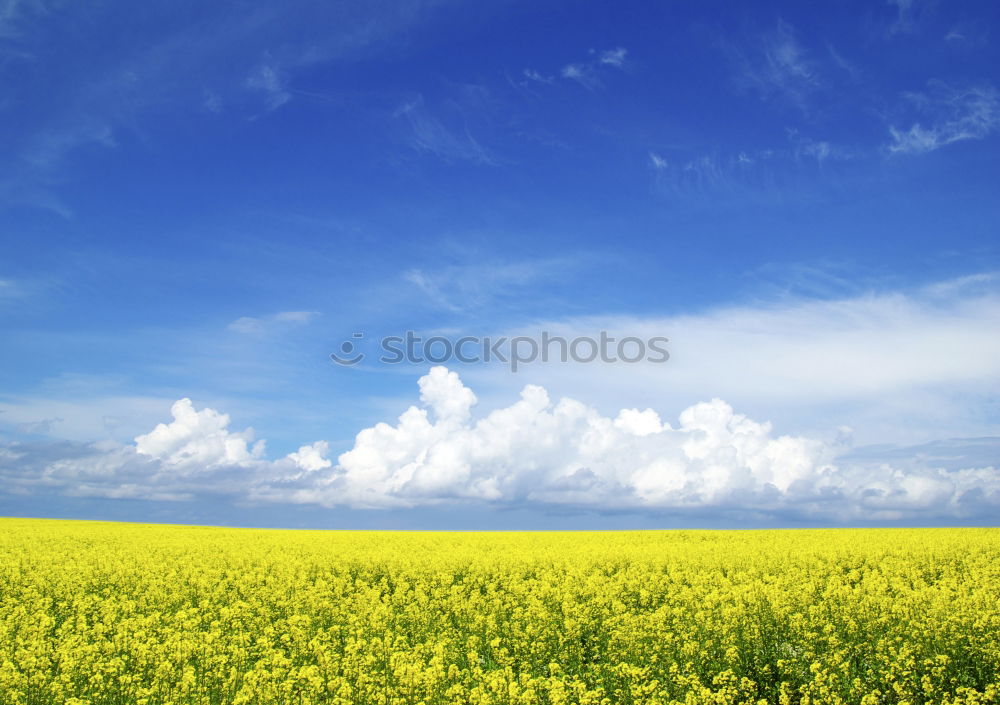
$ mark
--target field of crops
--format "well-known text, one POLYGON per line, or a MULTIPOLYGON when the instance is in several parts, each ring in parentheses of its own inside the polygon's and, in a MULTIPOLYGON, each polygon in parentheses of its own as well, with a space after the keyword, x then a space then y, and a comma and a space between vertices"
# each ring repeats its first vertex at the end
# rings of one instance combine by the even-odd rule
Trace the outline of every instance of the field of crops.
POLYGON ((12 704, 395 703, 990 703, 1000 701, 1000 529, 561 533, 442 533, 275 531, 0 519, 0 704, 12 704))

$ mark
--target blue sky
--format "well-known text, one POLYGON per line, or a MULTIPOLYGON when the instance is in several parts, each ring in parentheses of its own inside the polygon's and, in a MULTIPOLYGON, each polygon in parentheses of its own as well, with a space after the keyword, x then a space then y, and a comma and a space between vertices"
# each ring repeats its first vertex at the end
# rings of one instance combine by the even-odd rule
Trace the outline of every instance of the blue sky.
POLYGON ((818 523, 994 523, 1000 502, 998 212, 1000 9, 988 2, 784 3, 217 3, 54 3, 7 0, 0 11, 0 319, 0 513, 280 525, 467 528, 796 525, 818 523), (450 336, 535 334, 543 329, 575 334, 662 335, 670 338, 671 360, 663 365, 534 364, 515 374, 498 364, 447 364, 462 380, 419 365, 338 367, 327 356, 358 331, 367 342, 410 330, 450 336), (650 408, 669 426, 634 426, 619 410, 650 408), (426 429, 396 421, 413 404, 430 420, 426 429), (549 407, 532 407, 525 384, 548 389, 549 407), (368 442, 354 436, 381 421, 394 431, 368 442), (478 403, 456 416, 440 395, 459 402, 474 393, 478 403), (185 397, 202 416, 178 417, 170 408, 185 397), (161 422, 163 434, 140 443, 161 422))

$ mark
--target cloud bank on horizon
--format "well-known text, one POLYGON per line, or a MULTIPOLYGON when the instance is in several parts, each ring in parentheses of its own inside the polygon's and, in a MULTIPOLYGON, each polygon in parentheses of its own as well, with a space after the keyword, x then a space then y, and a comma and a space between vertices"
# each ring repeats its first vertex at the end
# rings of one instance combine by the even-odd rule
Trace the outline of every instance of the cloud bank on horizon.
POLYGON ((468 504, 490 507, 556 507, 605 511, 659 511, 667 514, 753 516, 763 520, 856 523, 926 519, 973 521, 987 519, 1000 509, 1000 469, 993 466, 973 467, 909 458, 870 461, 850 457, 843 446, 810 438, 776 434, 770 423, 751 420, 718 398, 682 410, 675 425, 664 421, 654 409, 623 409, 612 418, 570 397, 553 401, 542 386, 526 385, 515 403, 474 417, 477 398, 454 371, 438 365, 419 379, 420 404, 408 407, 394 423, 382 422, 358 432, 353 447, 332 460, 325 440, 306 445, 278 460, 266 460, 264 441, 256 440, 254 430, 231 431, 229 416, 210 408, 196 410, 189 399, 177 400, 170 409, 173 419, 136 438, 134 445, 98 444, 64 447, 65 457, 33 457, 32 447, 13 445, 0 450, 0 465, 6 482, 23 494, 46 492, 73 496, 182 501, 205 495, 252 503, 283 503, 371 509, 386 509, 468 504))

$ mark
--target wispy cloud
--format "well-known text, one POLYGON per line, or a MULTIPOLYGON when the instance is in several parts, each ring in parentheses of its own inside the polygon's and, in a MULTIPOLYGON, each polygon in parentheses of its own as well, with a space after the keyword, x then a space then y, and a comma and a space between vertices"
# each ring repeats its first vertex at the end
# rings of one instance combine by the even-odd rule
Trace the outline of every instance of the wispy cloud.
POLYGON ((230 323, 227 328, 232 331, 245 334, 260 334, 291 326, 298 326, 308 324, 320 315, 317 311, 287 311, 259 317, 244 316, 230 323))
POLYGON ((285 84, 285 77, 279 66, 273 62, 264 62, 254 70, 246 80, 247 87, 263 94, 268 109, 274 110, 288 102, 292 96, 285 84))
POLYGON ((117 390, 81 390, 77 392, 43 388, 34 390, 30 395, 13 396, 8 394, 0 396, 0 436, 14 434, 38 432, 40 422, 51 421, 44 433, 56 435, 60 438, 81 441, 93 441, 112 437, 120 439, 148 429, 169 405, 171 398, 128 396, 117 390))
POLYGON ((116 144, 111 127, 107 124, 95 120, 95 122, 82 122, 65 129, 56 129, 38 134, 36 138, 26 146, 22 159, 40 171, 48 170, 58 165, 65 155, 77 148, 86 145, 96 145, 112 149, 116 144))
POLYGON ((745 47, 729 47, 737 70, 736 81, 740 87, 756 92, 763 98, 781 98, 801 107, 805 106, 806 98, 820 86, 820 79, 817 65, 797 38, 796 30, 787 22, 779 21, 773 30, 762 33, 745 47))
POLYGON ((487 261, 446 265, 433 268, 413 268, 403 274, 404 281, 418 288, 435 306, 451 311, 468 311, 488 306, 494 307, 506 302, 514 301, 531 287, 533 296, 538 296, 539 292, 533 288, 536 284, 557 280, 577 271, 586 264, 588 257, 583 255, 516 261, 491 259, 487 261))
POLYGON ((791 155, 793 159, 798 160, 804 158, 814 160, 820 167, 828 160, 846 161, 859 157, 862 153, 856 149, 833 143, 827 140, 818 140, 802 133, 795 129, 786 130, 791 147, 791 155))
POLYGON ((674 149, 667 152, 653 151, 648 152, 648 163, 652 173, 651 178, 658 193, 686 199, 717 198, 727 195, 750 198, 771 198, 806 186, 806 179, 821 178, 827 165, 833 163, 844 163, 880 153, 875 149, 867 150, 812 137, 792 128, 786 128, 787 142, 771 148, 762 148, 711 152, 698 154, 690 150, 674 149))
POLYGON ((203 105, 205 109, 212 113, 218 114, 222 112, 223 108, 223 102, 221 97, 218 93, 204 88, 203 93, 203 105))
POLYGON ((952 25, 943 35, 943 40, 951 46, 965 50, 973 50, 983 48, 989 44, 989 36, 990 24, 972 21, 964 19, 952 25))
POLYGON ((55 426, 64 420, 59 417, 55 417, 38 420, 19 423, 16 427, 16 433, 30 435, 46 435, 50 433, 55 426))
POLYGON ((603 86, 603 80, 609 69, 624 70, 628 68, 628 50, 622 47, 598 51, 592 49, 589 53, 589 59, 571 62, 564 65, 553 75, 544 73, 532 68, 525 69, 522 74, 525 80, 521 82, 522 87, 530 83, 551 84, 558 78, 575 82, 589 90, 595 90, 603 86))
POLYGON ((33 13, 45 13, 45 3, 22 0, 0 0, 0 39, 7 39, 18 36, 22 30, 18 25, 33 13))
POLYGON ((666 156, 657 152, 649 152, 648 161, 654 190, 659 196, 681 199, 688 203, 709 202, 718 205, 720 198, 761 189, 774 189, 771 163, 775 155, 769 152, 751 155, 745 152, 722 154, 711 153, 695 155, 685 152, 666 156))
POLYGON ((960 42, 966 39, 966 34, 961 28, 956 26, 949 30, 944 37, 945 41, 954 42, 960 42))
POLYGON ((896 8, 896 15, 889 27, 888 32, 890 36, 894 34, 903 33, 911 33, 915 31, 917 26, 914 8, 915 4, 915 0, 887 0, 887 4, 896 8))
POLYGON ((600 64, 612 66, 618 68, 624 67, 626 63, 627 49, 620 47, 614 49, 602 51, 599 55, 598 60, 600 64))
POLYGON ((554 82, 554 77, 542 74, 536 70, 528 68, 522 72, 523 77, 529 81, 546 84, 550 84, 554 82))
POLYGON ((906 98, 919 115, 926 116, 927 122, 914 122, 907 130, 890 124, 889 131, 892 141, 886 146, 890 154, 919 154, 933 151, 957 142, 983 139, 1000 128, 1000 94, 991 86, 976 86, 958 89, 936 81, 931 83, 928 92, 907 94, 906 98))
POLYGON ((660 171, 667 169, 669 165, 668 161, 658 153, 650 151, 649 154, 650 163, 653 169, 660 171))
POLYGON ((418 96, 413 100, 406 103, 395 111, 394 118, 404 121, 409 127, 408 142, 415 151, 434 155, 446 162, 454 162, 463 161, 481 165, 492 166, 499 164, 498 158, 475 138, 464 123, 453 127, 446 125, 428 110, 423 96, 418 96))
POLYGON ((224 105, 251 115, 259 113, 260 97, 269 111, 279 108, 300 92, 288 86, 296 71, 323 62, 333 61, 363 47, 373 46, 403 28, 422 21, 427 4, 420 0, 395 5, 389 12, 379 5, 340 3, 318 5, 292 0, 286 4, 257 5, 237 14, 222 8, 202 8, 194 22, 151 23, 147 17, 167 8, 147 8, 143 17, 130 15, 134 9, 126 3, 54 4, 24 0, 0 0, 0 38, 14 38, 1 46, 0 79, 13 83, 28 65, 47 90, 33 90, 31 104, 24 107, 34 118, 12 123, 0 166, 0 206, 28 205, 71 217, 73 209, 58 196, 68 162, 92 145, 108 147, 119 143, 120 136, 142 132, 143 139, 156 139, 156 128, 143 120, 155 108, 159 119, 166 114, 183 119, 206 109, 215 113, 224 105), (104 40, 100 33, 111 22, 137 26, 137 32, 117 34, 114 47, 94 54, 93 45, 104 40), (59 28, 77 26, 78 31, 67 34, 59 28))
POLYGON ((787 149, 780 150, 759 150, 718 153, 692 154, 686 151, 667 156, 653 151, 648 156, 654 190, 658 195, 681 199, 691 204, 701 202, 717 206, 725 198, 761 197, 768 194, 775 195, 790 182, 792 174, 800 174, 803 166, 796 163, 793 152, 787 149))
POLYGON ((0 166, 0 208, 11 205, 26 205, 54 213, 66 219, 72 219, 75 210, 59 197, 54 188, 60 181, 59 173, 67 159, 76 152, 91 147, 114 149, 117 144, 111 124, 99 118, 84 117, 64 123, 53 124, 40 129, 25 137, 17 153, 4 166, 0 166))
POLYGON ((627 49, 619 48, 597 52, 591 51, 592 58, 586 61, 567 64, 562 69, 560 74, 563 78, 575 81, 588 90, 595 90, 602 85, 601 68, 609 67, 621 70, 626 66, 627 49))
POLYGON ((11 278, 0 277, 0 309, 8 305, 24 306, 29 303, 36 304, 41 303, 51 294, 60 290, 64 286, 58 279, 47 277, 26 278, 26 277, 11 278))
POLYGON ((589 64, 579 63, 572 63, 563 67, 560 73, 563 79, 569 79, 575 81, 589 90, 593 90, 600 85, 600 81, 593 66, 589 64))

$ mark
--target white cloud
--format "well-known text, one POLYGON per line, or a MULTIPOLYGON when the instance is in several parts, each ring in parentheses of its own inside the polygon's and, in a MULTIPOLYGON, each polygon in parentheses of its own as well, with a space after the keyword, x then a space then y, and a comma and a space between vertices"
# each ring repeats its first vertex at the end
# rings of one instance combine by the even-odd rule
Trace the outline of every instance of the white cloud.
POLYGON ((800 134, 798 130, 789 128, 786 132, 789 144, 765 149, 732 151, 725 153, 694 154, 675 151, 669 160, 659 152, 648 152, 657 191, 666 196, 679 197, 689 203, 698 198, 706 199, 705 203, 713 209, 718 207, 721 198, 738 198, 763 199, 767 201, 783 200, 783 194, 794 194, 799 198, 801 189, 822 174, 826 165, 833 162, 842 163, 866 156, 863 150, 800 134))
POLYGON ((12 26, 18 17, 20 8, 22 4, 21 0, 4 0, 0 5, 0 36, 5 38, 14 33, 12 26))
POLYGON ((55 382, 44 384, 31 395, 13 396, 0 396, 0 431, 18 431, 19 427, 30 428, 41 420, 60 420, 52 425, 58 438, 84 442, 112 437, 125 441, 149 429, 172 403, 173 398, 116 395, 106 387, 77 387, 66 378, 55 382))
POLYGON ((407 506, 462 498, 511 503, 564 503, 614 508, 631 506, 690 507, 730 502, 749 491, 768 492, 769 483, 783 493, 798 479, 822 470, 825 448, 813 440, 772 436, 768 425, 750 421, 719 400, 693 406, 681 414, 679 428, 663 424, 653 410, 623 409, 615 418, 603 417, 591 407, 569 398, 553 403, 543 387, 526 385, 518 402, 474 420, 469 413, 476 396, 462 384, 456 373, 437 366, 420 379, 422 407, 411 407, 392 425, 382 423, 359 432, 353 449, 341 455, 337 466, 321 483, 298 489, 286 498, 332 505, 346 503, 364 506, 407 506))
POLYGON ((794 153, 789 149, 779 153, 771 149, 749 153, 743 151, 726 154, 677 155, 669 160, 661 154, 653 152, 649 154, 655 190, 664 197, 681 199, 686 203, 702 202, 716 209, 723 198, 770 198, 776 190, 783 188, 785 180, 792 184, 793 175, 798 178, 804 175, 801 165, 797 164, 794 153))
POLYGON ((274 110, 291 100, 291 94, 285 86, 285 79, 278 65, 265 62, 260 65, 250 74, 246 80, 247 87, 261 92, 269 109, 274 110))
POLYGON ((992 467, 973 468, 905 467, 882 463, 836 462, 837 447, 814 439, 774 434, 770 424, 752 421, 719 399, 693 405, 680 414, 677 426, 665 425, 653 410, 624 409, 612 418, 568 397, 553 403, 544 387, 525 385, 517 402, 474 419, 469 412, 476 397, 453 372, 437 366, 420 380, 422 406, 409 407, 394 424, 380 423, 359 433, 352 449, 340 456, 337 466, 316 473, 294 487, 267 486, 260 496, 287 501, 363 507, 406 507, 457 501, 480 501, 504 506, 563 505, 609 509, 739 512, 840 521, 889 520, 915 516, 962 516, 985 506, 1000 507, 1000 474, 992 467))
POLYGON ((203 100, 202 104, 205 109, 211 113, 220 114, 223 110, 223 102, 221 96, 215 92, 207 89, 203 89, 203 100))
POLYGON ((416 268, 405 271, 402 276, 405 282, 414 286, 438 307, 452 311, 466 311, 487 306, 495 310, 504 303, 525 294, 527 288, 533 287, 529 293, 536 302, 539 295, 537 285, 558 281, 591 264, 592 255, 578 253, 572 255, 526 260, 485 259, 479 254, 474 262, 463 256, 458 262, 431 269, 416 268))
MULTIPOLYGON (((586 60, 573 62, 564 65, 558 72, 558 76, 564 79, 575 81, 589 90, 595 90, 602 86, 602 73, 606 74, 608 69, 624 70, 628 67, 627 50, 621 47, 600 51, 590 50, 590 58, 586 60)), ((526 81, 520 84, 527 87, 528 82, 550 84, 554 82, 554 77, 540 72, 535 69, 527 68, 522 73, 526 81)))
MULTIPOLYGON (((0 451, 0 474, 9 493, 58 492, 68 495, 181 501, 212 493, 240 501, 302 503, 359 508, 417 507, 470 502, 499 507, 560 507, 604 511, 651 511, 700 516, 751 516, 779 521, 815 520, 841 522, 960 519, 986 516, 1000 508, 1000 474, 994 465, 967 465, 941 445, 933 452, 837 456, 844 448, 812 438, 776 434, 770 423, 753 421, 720 399, 694 404, 680 413, 676 425, 664 423, 654 410, 627 408, 610 417, 572 398, 553 401, 543 387, 528 384, 514 403, 474 417, 475 395, 454 372, 437 366, 419 379, 421 405, 408 408, 393 424, 379 423, 358 433, 353 446, 332 463, 326 442, 312 443, 276 462, 263 459, 263 442, 254 442, 253 430, 229 431, 229 417, 212 409, 196 410, 188 399, 178 400, 171 409, 173 420, 136 439, 135 447, 106 444, 36 447, 14 444, 0 451)), ((985 440, 971 446, 971 458, 981 462, 997 450, 985 440)))
POLYGON ((13 281, 14 280, 0 278, 0 303, 11 300, 21 298, 24 294, 23 288, 13 281))
POLYGON ((803 157, 814 159, 821 167, 826 160, 846 160, 854 158, 858 154, 854 151, 824 140, 817 140, 801 134, 796 130, 790 128, 787 132, 789 140, 793 148, 792 157, 797 160, 803 157))
POLYGON ((17 433, 33 435, 31 434, 48 435, 54 427, 64 420, 58 417, 53 418, 47 418, 35 421, 22 422, 16 426, 17 433))
POLYGON ((524 70, 522 73, 524 77, 530 81, 541 83, 550 84, 554 81, 553 77, 544 75, 536 70, 528 68, 524 70))
POLYGON ((307 324, 320 315, 317 311, 286 311, 259 317, 244 316, 230 323, 227 327, 232 331, 245 334, 262 333, 283 327, 307 324))
MULTIPOLYGON (((994 440, 896 452, 850 451, 846 422, 859 442, 901 441, 893 432, 977 436, 1000 383, 1000 304, 996 276, 988 273, 940 283, 915 292, 864 293, 838 299, 789 299, 766 305, 732 307, 672 318, 589 318, 544 326, 552 335, 609 334, 670 337, 670 361, 661 365, 526 365, 516 378, 523 387, 516 402, 504 397, 514 377, 496 367, 471 367, 464 375, 478 395, 454 372, 438 366, 418 380, 420 401, 394 420, 364 428, 338 458, 324 440, 304 445, 281 459, 268 460, 252 429, 232 430, 229 416, 183 399, 173 404, 170 420, 136 437, 134 445, 31 442, 0 446, 0 484, 9 492, 171 499, 224 495, 236 501, 308 503, 333 507, 421 507, 470 502, 506 508, 559 506, 571 510, 686 513, 701 516, 748 516, 790 522, 816 519, 846 522, 962 519, 993 516, 1000 506, 999 444, 994 440)), ((56 415, 23 410, 15 424, 56 415)))
POLYGON ((614 49, 602 51, 599 56, 599 63, 605 65, 621 68, 625 65, 627 52, 625 48, 619 47, 614 49))
POLYGON ((438 423, 445 425, 461 425, 469 420, 472 407, 478 402, 472 391, 463 385, 457 373, 440 366, 431 369, 429 373, 419 379, 420 400, 433 411, 438 423))
POLYGON ((780 20, 774 30, 762 34, 752 46, 745 50, 732 50, 738 70, 737 80, 743 86, 754 90, 765 98, 780 96, 802 108, 806 97, 819 86, 819 76, 815 65, 798 39, 794 27, 780 20))
POLYGON ((301 446, 297 451, 290 454, 286 457, 299 468, 307 472, 311 472, 331 467, 333 463, 326 457, 329 453, 329 444, 325 441, 319 441, 309 445, 301 446))
POLYGON ((196 412, 190 399, 184 398, 174 403, 170 409, 174 420, 168 424, 160 423, 149 433, 135 437, 135 452, 161 461, 168 466, 190 469, 210 469, 214 467, 228 465, 244 465, 262 457, 264 450, 264 441, 254 442, 254 430, 249 428, 241 432, 228 431, 229 416, 208 408, 196 412))
POLYGON ((429 111, 422 96, 418 95, 416 99, 403 105, 395 111, 394 116, 398 119, 405 119, 410 128, 407 140, 415 151, 432 154, 446 162, 465 161, 481 165, 494 166, 499 163, 496 157, 473 136, 465 124, 457 127, 448 126, 429 111))
MULTIPOLYGON (((670 338, 668 363, 565 364, 536 362, 519 367, 518 383, 542 384, 557 394, 586 399, 607 413, 622 406, 637 405, 678 409, 717 396, 750 413, 771 419, 797 433, 820 434, 844 424, 854 428, 859 443, 922 443, 936 438, 993 434, 992 400, 1000 390, 1000 295, 997 276, 980 275, 934 284, 920 290, 879 292, 833 284, 819 272, 806 272, 809 295, 801 294, 803 283, 792 281, 788 292, 769 292, 767 300, 673 316, 590 316, 567 320, 544 320, 517 328, 488 332, 506 336, 537 335, 543 330, 568 339, 597 335, 601 330, 618 339, 627 336, 670 338)), ((491 402, 510 392, 510 374, 500 365, 471 367, 462 374, 474 383, 481 399, 491 402)))
POLYGON ((914 4, 913 0, 888 0, 887 4, 896 6, 897 16, 888 29, 889 36, 899 33, 911 33, 915 31, 917 23, 914 14, 914 4))
POLYGON ((48 133, 40 133, 23 155, 24 160, 40 171, 52 168, 64 158, 65 154, 82 145, 92 144, 114 149, 116 143, 112 130, 107 124, 96 122, 80 122, 71 130, 54 130, 48 133))
POLYGON ((564 78, 574 80, 589 89, 594 89, 599 85, 599 81, 590 65, 579 63, 572 63, 563 67, 560 74, 564 78))
POLYGON ((960 141, 983 139, 1000 128, 1000 95, 991 85, 956 89, 937 82, 932 84, 928 93, 915 93, 907 96, 920 112, 931 120, 928 124, 914 122, 907 130, 890 125, 889 130, 892 141, 886 148, 893 154, 917 154, 929 152, 960 141))
POLYGON ((643 436, 662 431, 664 427, 658 414, 651 409, 640 411, 636 409, 622 409, 614 421, 615 427, 636 436, 643 436))
POLYGON ((427 6, 423 2, 395 3, 390 11, 378 4, 288 2, 257 7, 251 12, 231 12, 225 6, 204 7, 197 22, 131 22, 136 31, 94 57, 92 47, 104 41, 103 32, 132 9, 116 3, 52 3, 41 0, 0 0, 0 38, 4 55, 5 84, 14 85, 24 66, 63 77, 42 90, 24 92, 24 112, 34 115, 32 120, 7 121, 9 143, 18 147, 0 163, 0 207, 29 205, 72 218, 74 209, 56 193, 67 180, 61 169, 84 158, 93 145, 114 146, 113 135, 143 133, 143 139, 156 140, 159 125, 185 119, 192 108, 213 110, 224 104, 233 115, 246 108, 245 93, 257 94, 268 109, 278 108, 293 97, 287 83, 301 70, 322 63, 349 60, 350 55, 428 20, 427 6), (78 30, 66 36, 60 28, 74 25, 78 30), (54 41, 62 46, 59 52, 50 51, 54 41), (197 100, 204 90, 205 101, 197 100))
POLYGON ((980 22, 964 19, 953 25, 943 36, 943 40, 955 48, 972 49, 986 47, 989 43, 989 25, 980 22))

